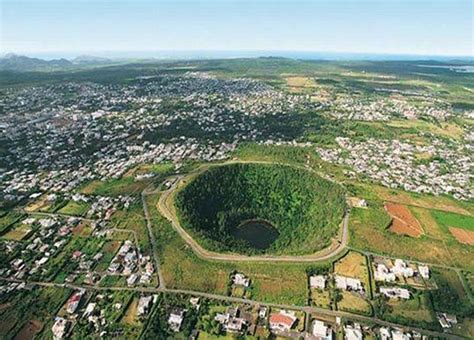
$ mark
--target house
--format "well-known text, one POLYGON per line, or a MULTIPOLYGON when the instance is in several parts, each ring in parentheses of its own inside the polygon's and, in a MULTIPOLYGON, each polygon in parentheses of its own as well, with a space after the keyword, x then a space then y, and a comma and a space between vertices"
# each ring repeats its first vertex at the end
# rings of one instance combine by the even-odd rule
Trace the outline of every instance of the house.
POLYGON ((67 312, 71 314, 75 313, 76 310, 79 305, 81 299, 84 292, 82 291, 78 291, 80 292, 75 292, 69 299, 67 303, 67 312))
POLYGON ((283 310, 278 313, 273 313, 270 315, 269 324, 271 330, 274 331, 279 331, 286 332, 290 330, 292 328, 295 323, 297 319, 293 312, 285 311, 283 310))
POLYGON ((428 266, 424 265, 419 265, 418 268, 418 270, 422 278, 427 280, 428 279, 430 278, 430 271, 428 266))
POLYGON ((391 333, 389 328, 384 327, 380 327, 379 332, 381 340, 391 340, 391 333))
POLYGON ((244 274, 240 273, 235 273, 232 278, 233 284, 238 285, 245 287, 249 287, 250 283, 250 279, 245 276, 244 274))
POLYGON ((67 331, 68 325, 68 321, 65 319, 60 317, 56 317, 55 322, 52 327, 52 331, 54 340, 56 340, 63 339, 67 331))
POLYGON ((240 316, 240 311, 238 307, 234 308, 235 307, 228 307, 225 314, 219 313, 215 316, 215 320, 219 322, 222 326, 222 327, 226 332, 241 333, 248 324, 247 320, 246 320, 240 316))
POLYGON ((347 340, 362 340, 363 338, 363 333, 359 323, 355 323, 352 325, 348 325, 344 326, 344 339, 347 340))
POLYGON ((139 277, 139 275, 135 274, 130 275, 127 279, 127 285, 130 287, 134 285, 137 281, 139 277))
POLYGON ((454 315, 452 315, 444 313, 437 313, 437 317, 438 321, 442 327, 442 328, 447 329, 451 328, 453 325, 457 324, 457 317, 454 315))
POLYGON ((409 290, 405 288, 393 287, 380 287, 380 293, 388 297, 389 298, 393 298, 410 299, 410 292, 409 290))
POLYGON ((333 336, 333 333, 331 328, 323 322, 319 320, 314 320, 313 322, 312 331, 312 335, 317 338, 315 339, 322 340, 332 340, 333 336))
POLYGON ((326 283, 327 281, 326 276, 322 275, 313 275, 309 277, 310 284, 310 288, 325 289, 326 287, 326 283))
POLYGON ((407 266, 407 265, 404 261, 400 259, 397 259, 396 258, 394 268, 393 266, 392 270, 395 275, 399 275, 405 277, 405 278, 412 277, 414 276, 414 272, 413 268, 407 266))
POLYGON ((391 331, 392 336, 392 340, 410 340, 412 337, 410 333, 404 333, 403 330, 399 329, 395 329, 391 331))
POLYGON ((143 316, 143 315, 147 314, 153 298, 152 296, 143 296, 141 297, 140 297, 137 309, 137 317, 143 316))
POLYGON ((365 292, 361 281, 358 279, 336 275, 335 278, 336 286, 338 289, 356 291, 361 293, 365 292))
POLYGON ((393 282, 397 281, 396 280, 396 275, 383 264, 378 264, 375 272, 374 273, 374 277, 376 281, 393 282))
POLYGON ((179 332, 183 321, 184 320, 184 316, 185 310, 180 308, 174 308, 171 312, 169 317, 168 320, 168 324, 171 330, 175 332, 179 332))

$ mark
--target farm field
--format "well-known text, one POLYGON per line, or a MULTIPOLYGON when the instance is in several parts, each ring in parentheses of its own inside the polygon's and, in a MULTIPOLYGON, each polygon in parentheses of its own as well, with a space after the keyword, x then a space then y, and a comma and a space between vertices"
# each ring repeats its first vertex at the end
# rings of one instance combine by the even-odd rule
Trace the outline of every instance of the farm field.
POLYGON ((420 237, 424 232, 419 222, 412 214, 409 209, 405 206, 388 202, 384 207, 388 213, 392 217, 392 221, 389 230, 395 233, 400 234, 407 235, 413 237, 420 237))
MULTIPOLYGON (((474 268, 474 254, 468 246, 460 244, 449 236, 435 224, 431 224, 427 230, 431 230, 428 236, 422 236, 419 238, 413 238, 406 236, 394 234, 387 230, 390 219, 383 206, 383 202, 379 200, 370 200, 368 209, 354 209, 351 211, 350 226, 350 246, 357 249, 370 251, 374 253, 444 265, 453 266, 473 270, 474 268), (431 237, 435 232, 437 237, 431 237)), ((424 213, 431 213, 423 210, 424 213)))

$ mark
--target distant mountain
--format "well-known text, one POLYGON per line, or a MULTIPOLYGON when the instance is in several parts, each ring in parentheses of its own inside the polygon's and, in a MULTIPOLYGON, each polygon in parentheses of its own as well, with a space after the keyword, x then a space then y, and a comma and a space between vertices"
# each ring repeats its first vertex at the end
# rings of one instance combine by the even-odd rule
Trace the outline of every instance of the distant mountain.
POLYGON ((110 59, 102 57, 99 57, 87 55, 82 55, 77 57, 72 60, 72 63, 77 64, 93 64, 110 63, 111 61, 110 59))
POLYGON ((32 58, 24 56, 13 54, 7 54, 0 58, 0 70, 28 71, 35 71, 52 70, 65 68, 70 67, 74 64, 67 59, 63 59, 45 60, 37 58, 32 58))

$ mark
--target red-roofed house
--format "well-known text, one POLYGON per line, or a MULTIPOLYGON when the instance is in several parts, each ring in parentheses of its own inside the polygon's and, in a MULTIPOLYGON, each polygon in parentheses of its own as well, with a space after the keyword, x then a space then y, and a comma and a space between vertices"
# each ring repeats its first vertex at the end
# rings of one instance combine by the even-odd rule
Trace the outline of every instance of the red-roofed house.
POLYGON ((278 313, 273 313, 270 315, 270 319, 269 321, 270 325, 270 329, 276 331, 288 331, 292 328, 294 324, 297 319, 293 313, 285 311, 281 311, 278 313))

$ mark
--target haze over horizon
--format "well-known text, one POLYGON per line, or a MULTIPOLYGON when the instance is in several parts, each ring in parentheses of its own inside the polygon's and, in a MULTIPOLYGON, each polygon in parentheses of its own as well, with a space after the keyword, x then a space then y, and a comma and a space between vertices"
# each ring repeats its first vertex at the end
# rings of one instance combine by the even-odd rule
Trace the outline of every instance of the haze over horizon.
POLYGON ((332 55, 344 54, 355 55, 372 55, 473 56, 473 6, 471 1, 459 0, 452 1, 400 0, 377 1, 373 0, 300 1, 238 0, 175 1, 127 0, 115 1, 73 0, 66 3, 56 0, 0 0, 0 54, 14 53, 47 58, 70 57, 85 54, 114 57, 135 56, 150 56, 167 57, 193 55, 202 57, 223 56, 250 56, 269 55, 274 51, 289 55, 293 53, 332 55))

